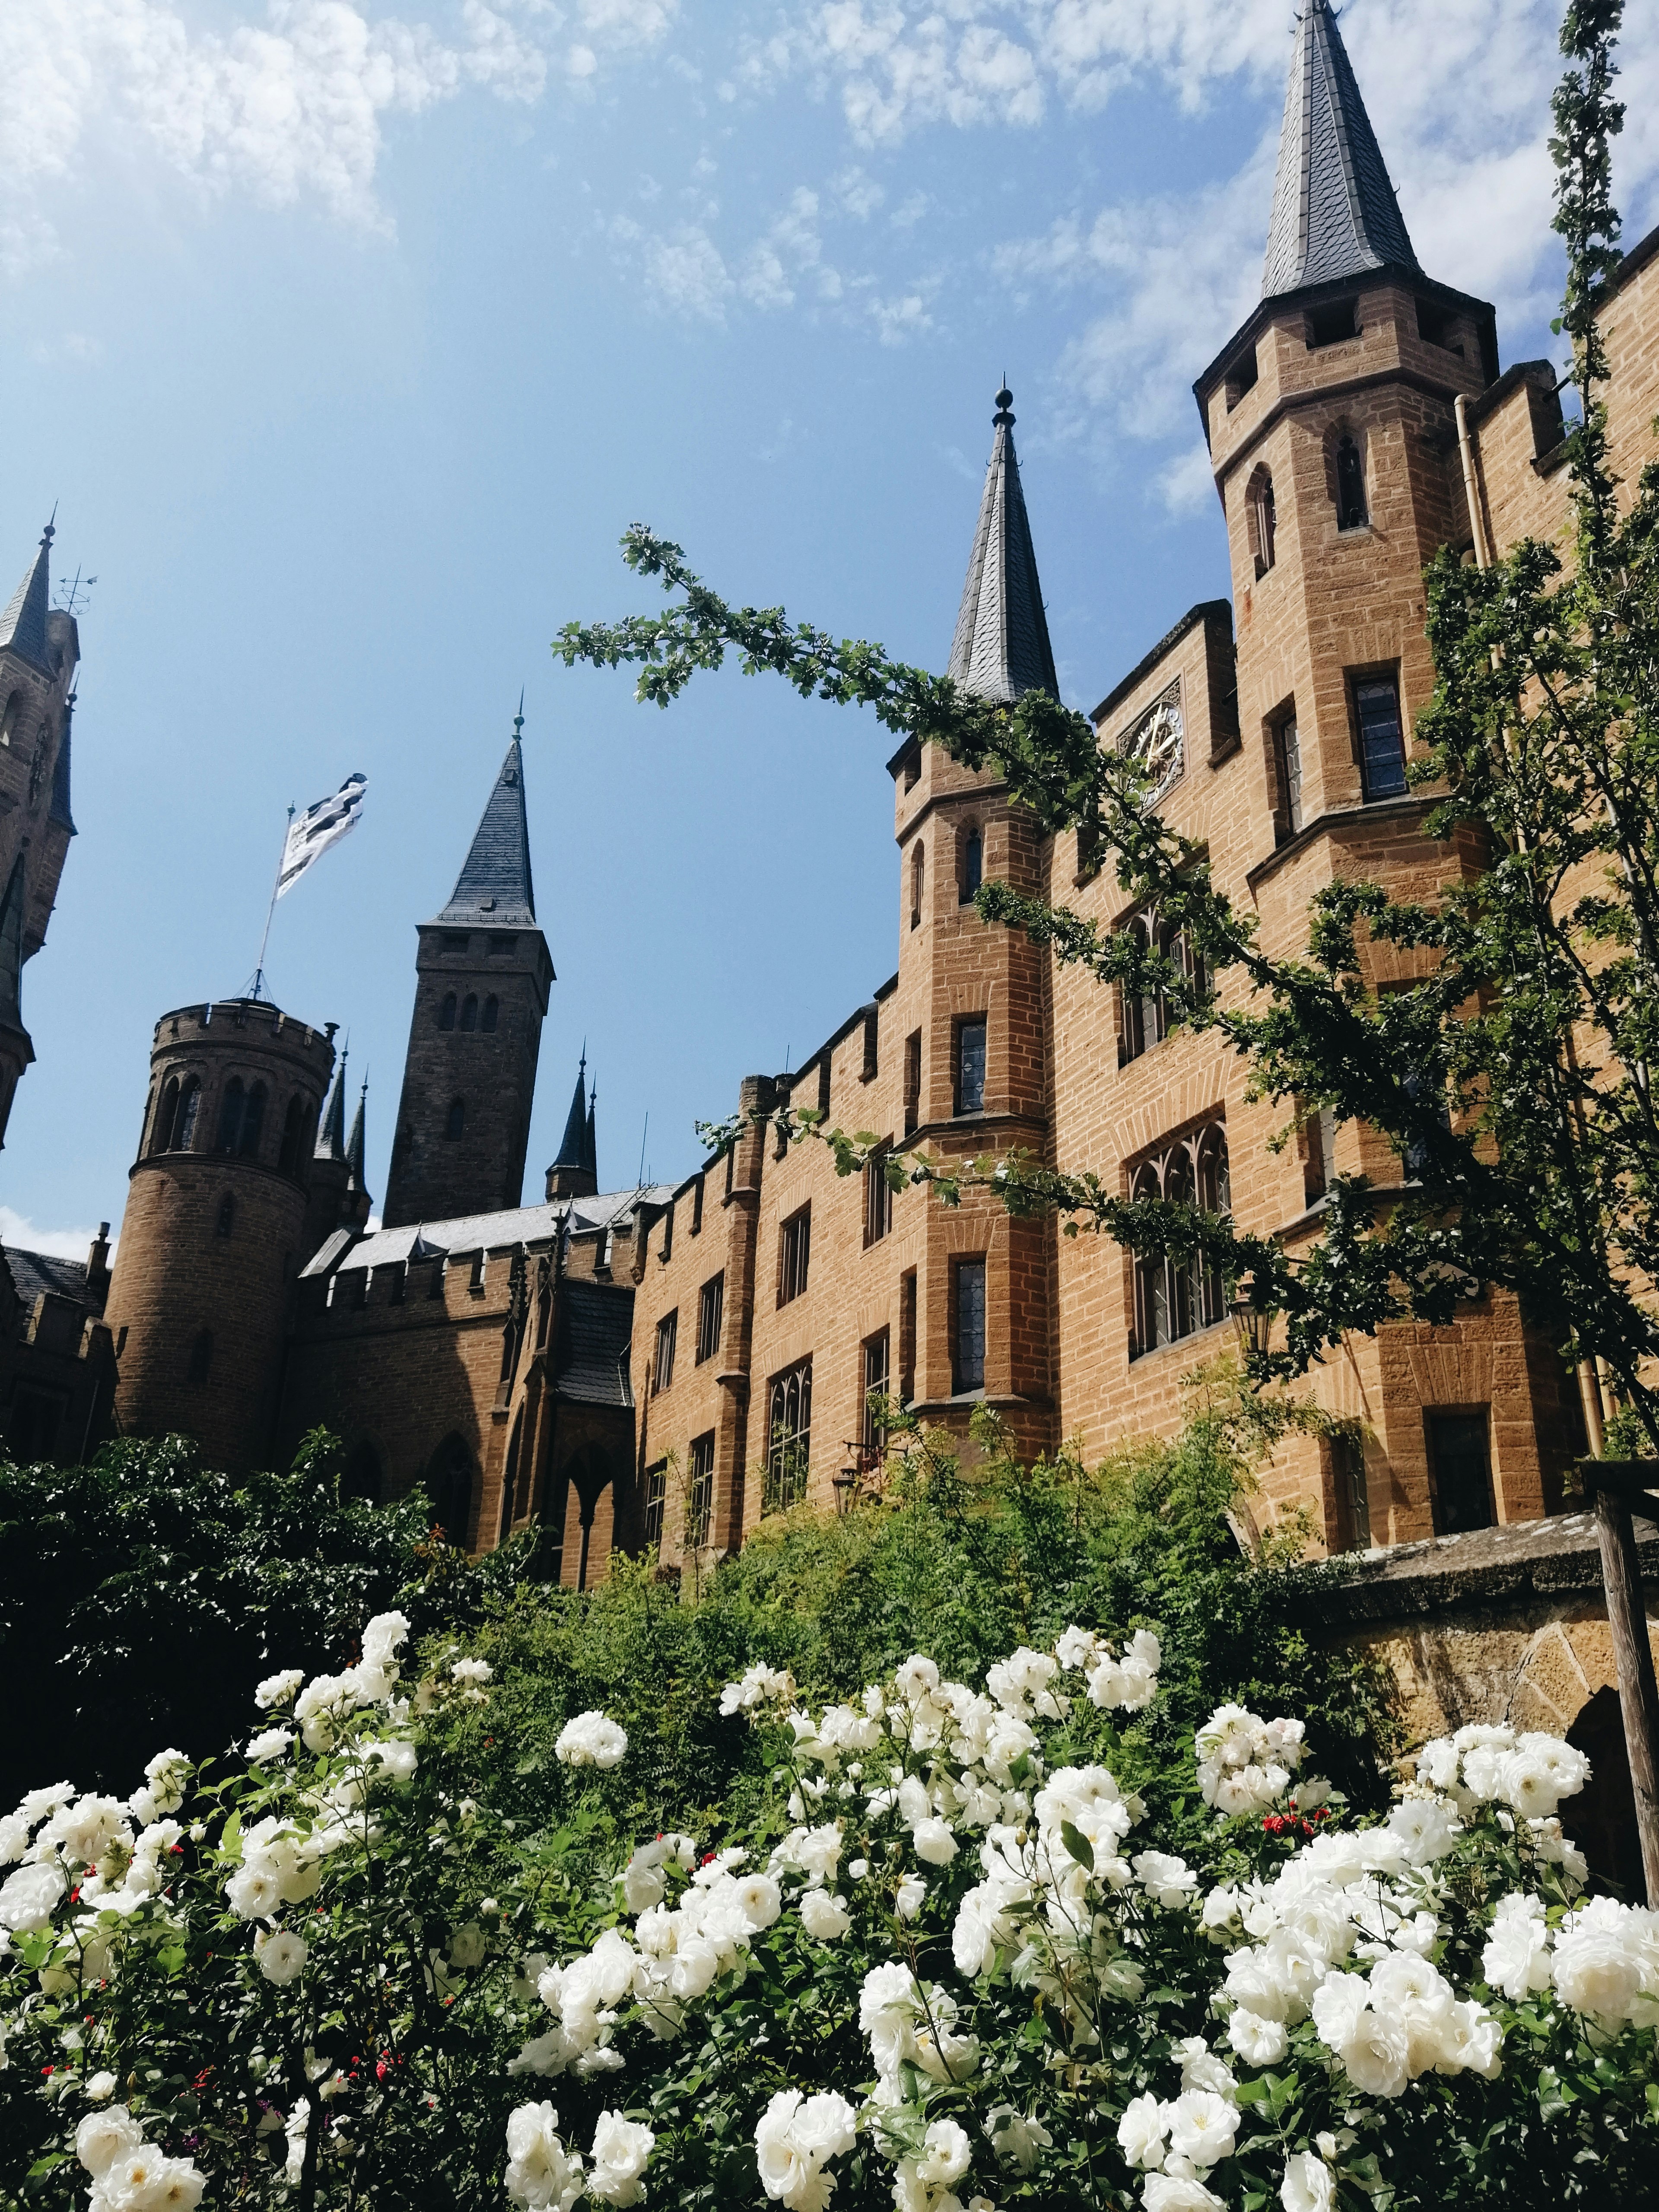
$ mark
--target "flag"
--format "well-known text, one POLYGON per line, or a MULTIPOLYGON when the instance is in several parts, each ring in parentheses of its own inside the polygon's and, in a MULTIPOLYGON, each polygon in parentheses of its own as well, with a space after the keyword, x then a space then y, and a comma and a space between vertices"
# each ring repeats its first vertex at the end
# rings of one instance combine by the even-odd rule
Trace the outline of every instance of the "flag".
POLYGON ((366 775, 355 772, 332 795, 311 805, 291 822, 286 841, 275 896, 283 896, 320 854, 353 830, 362 811, 367 785, 366 775))

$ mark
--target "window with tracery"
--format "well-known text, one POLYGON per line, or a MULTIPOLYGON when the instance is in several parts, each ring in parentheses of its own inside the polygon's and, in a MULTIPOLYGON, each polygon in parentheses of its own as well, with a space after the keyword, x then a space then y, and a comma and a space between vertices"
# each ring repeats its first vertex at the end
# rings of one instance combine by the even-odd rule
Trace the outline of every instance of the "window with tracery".
MULTIPOLYGON (((1220 1271, 1208 1264, 1200 1252, 1193 1250, 1137 1260, 1134 1265, 1134 1314, 1132 1355, 1138 1357, 1218 1323, 1225 1317, 1225 1283, 1220 1271)), ((1156 1200, 1193 1206, 1207 1214, 1224 1214, 1231 1206, 1225 1128, 1213 1121, 1179 1139, 1135 1167, 1130 1182, 1131 1200, 1156 1200)))
MULTIPOLYGON (((1172 1006, 1166 992, 1158 985, 1143 993, 1135 993, 1127 984, 1121 986, 1121 1022, 1120 1035, 1120 1064, 1127 1064, 1163 1041, 1179 1021, 1179 1009, 1172 1006)), ((1148 910, 1133 917, 1125 927, 1137 935, 1144 950, 1164 959, 1186 977, 1194 991, 1202 994, 1206 981, 1202 957, 1192 945, 1185 932, 1160 920, 1155 910, 1148 910)))
POLYGON ((769 1395, 768 1449, 763 1505, 764 1514, 789 1510, 805 1499, 810 1455, 812 1364, 810 1356, 774 1378, 769 1395))

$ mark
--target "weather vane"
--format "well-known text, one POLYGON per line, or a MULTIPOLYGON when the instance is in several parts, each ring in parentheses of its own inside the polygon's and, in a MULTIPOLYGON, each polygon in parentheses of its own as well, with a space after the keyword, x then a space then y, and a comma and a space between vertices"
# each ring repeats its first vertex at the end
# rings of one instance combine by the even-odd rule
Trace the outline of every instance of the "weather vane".
POLYGON ((73 618, 89 606, 89 590, 98 580, 96 574, 83 578, 78 566, 74 578, 66 585, 60 585, 58 603, 60 609, 73 618))

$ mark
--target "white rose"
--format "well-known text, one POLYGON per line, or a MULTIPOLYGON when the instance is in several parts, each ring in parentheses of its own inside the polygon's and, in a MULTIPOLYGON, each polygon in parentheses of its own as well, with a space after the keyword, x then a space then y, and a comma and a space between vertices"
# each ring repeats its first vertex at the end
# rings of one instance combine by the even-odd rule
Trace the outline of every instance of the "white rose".
POLYGON ((508 2197, 538 2212, 569 2212, 583 2185, 580 2154, 567 2151, 557 2132, 557 2112, 550 2102, 520 2106, 509 2116, 507 2135, 508 2164, 504 2183, 508 2197))
POLYGON ((911 1922, 916 1918, 927 1897, 927 1887, 924 1878, 914 1872, 906 1875, 900 1882, 896 1894, 894 1909, 897 1917, 903 1921, 911 1922))
POLYGON ((116 2106, 86 2116, 80 2124, 76 2136, 76 2154, 82 2166, 96 2179, 103 2177, 123 2154, 137 2148, 143 2141, 142 2127, 125 2106, 116 2106))
POLYGON ((1329 2212, 1334 2200, 1334 2179, 1330 2169, 1321 2158, 1310 2152, 1297 2152, 1289 2157, 1279 2195, 1285 2212, 1329 2212))
POLYGON ((1228 2039, 1232 2046, 1247 2064, 1261 2067, 1273 2066, 1284 2058, 1289 2049, 1288 2032, 1283 2021, 1267 2019, 1240 2005, 1235 2008, 1228 2021, 1228 2039))
POLYGON ((1169 2130, 1168 2110, 1161 2100, 1147 2092, 1132 2100, 1119 2121, 1116 2141, 1130 2165, 1143 2168, 1160 2168, 1164 2157, 1169 2130))
POLYGON ((264 1710, 290 1702, 304 1680, 303 1670, 291 1668, 261 1680, 255 1692, 255 1704, 264 1710))
POLYGON ((301 1938, 290 1931, 280 1930, 269 1936, 258 1950, 258 1958, 262 1975, 274 1984, 283 1986, 294 1981, 303 1970, 308 1955, 308 1947, 301 1938))
POLYGON ((68 1885, 63 1872, 56 1863, 39 1860, 19 1868, 0 1885, 0 1926, 19 1934, 44 1932, 51 1924, 52 1911, 68 1885))
POLYGON ((1138 1853, 1132 1862, 1135 1875, 1154 1903, 1166 1910, 1179 1909, 1197 1888, 1197 1878, 1181 1858, 1157 1851, 1138 1853))
POLYGON ((1025 2174, 1035 2170, 1041 2150, 1052 2147, 1053 2136, 1041 2121, 1022 2115, 1011 2106, 1002 2105, 993 2107, 985 2122, 985 2131, 1000 2159, 1025 2174))
POLYGON ((100 2070, 89 2077, 85 2085, 85 2094, 88 2100, 94 2102, 104 2101, 112 2097, 118 2085, 116 2075, 107 2070, 100 2070))
POLYGON ((770 1926, 778 1919, 781 1908, 781 1896, 777 1882, 766 1874, 756 1873, 745 1877, 738 1883, 736 1893, 737 1900, 750 1929, 759 1930, 770 1926))
POLYGON ((839 1898, 823 1890, 814 1888, 806 1891, 800 1899, 799 1911, 801 1921, 808 1934, 821 1941, 838 1941, 847 1935, 851 1926, 851 1916, 847 1907, 839 1898))
POLYGON ((1142 2184, 1142 2198, 1146 2212, 1226 2212, 1224 2201, 1195 2178, 1149 2172, 1142 2184))
POLYGON ((943 1820, 934 1817, 921 1820, 913 1830, 912 1841, 918 1856, 928 1863, 941 1866, 949 1863, 957 1853, 958 1845, 952 1831, 943 1820))
POLYGON ((1238 2108, 1229 2100, 1207 2088, 1184 2091, 1166 2108, 1171 2151, 1194 2165, 1206 2169, 1231 2154, 1235 2144, 1239 2118, 1238 2108))
POLYGON ((1553 1977, 1558 1994, 1575 2010, 1613 2023, 1626 2020, 1641 1991, 1641 1964, 1635 1943, 1633 1919, 1625 1920, 1627 1909, 1600 1898, 1571 1916, 1557 1934, 1553 1977))
POLYGON ((636 2203, 643 2193, 641 2178, 655 2141, 653 2131, 643 2124, 629 2121, 617 2112, 602 2111, 595 2127, 587 2185, 592 2195, 620 2208, 636 2203))

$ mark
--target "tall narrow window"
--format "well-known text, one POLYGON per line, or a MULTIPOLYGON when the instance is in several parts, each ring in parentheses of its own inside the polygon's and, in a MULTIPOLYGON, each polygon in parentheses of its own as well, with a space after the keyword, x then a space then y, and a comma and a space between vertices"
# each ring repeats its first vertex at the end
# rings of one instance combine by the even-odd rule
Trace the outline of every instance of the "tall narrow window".
POLYGON ((700 1364, 714 1358, 720 1351, 723 1321, 723 1295, 724 1279, 723 1272, 703 1285, 700 1292, 697 1338, 696 1360, 700 1364))
POLYGON ((169 1078, 161 1092, 161 1103, 153 1125, 150 1148, 152 1153, 164 1152, 170 1148, 179 1106, 179 1086, 176 1079, 169 1078))
POLYGON ((201 1097, 201 1085, 196 1078, 186 1078, 181 1087, 178 1109, 172 1134, 170 1149, 186 1152, 193 1150, 201 1097))
POLYGON ((1334 1525, 1329 1547, 1332 1551, 1370 1548, 1372 1540, 1363 1442, 1358 1435, 1339 1435, 1331 1443, 1330 1462, 1334 1525))
POLYGON ((210 1371, 214 1345, 212 1331, 204 1328, 198 1332, 191 1341, 187 1370, 187 1382, 192 1385, 204 1385, 208 1382, 210 1371))
MULTIPOLYGON (((1194 1249, 1137 1260, 1134 1268, 1134 1318, 1130 1356, 1139 1356, 1218 1323, 1225 1317, 1225 1283, 1218 1270, 1206 1264, 1203 1254, 1194 1249)), ((1133 1201, 1158 1201, 1194 1207, 1205 1213, 1224 1214, 1231 1209, 1226 1134, 1219 1124, 1210 1122, 1138 1166, 1131 1180, 1129 1195, 1133 1201)))
POLYGON ((976 827, 969 830, 963 842, 959 896, 963 904, 971 902, 980 888, 982 879, 983 842, 981 831, 976 827))
POLYGON ((306 1113, 305 1100, 297 1093, 290 1100, 285 1114, 278 1159, 279 1172, 291 1176, 297 1172, 301 1155, 301 1144, 306 1113))
POLYGON ((514 1494, 517 1487, 522 1440, 524 1410, 521 1407, 514 1421, 502 1476, 497 1540, 504 1540, 510 1531, 514 1516, 514 1494))
POLYGON ((267 1093, 264 1085, 257 1083, 248 1091, 244 1106, 238 1151, 242 1157, 255 1158, 258 1155, 267 1093))
POLYGON ((672 1258, 676 1210, 674 1202, 671 1200, 665 1213, 662 1242, 660 1249, 660 1259, 665 1264, 672 1258))
POLYGON ((678 1323, 678 1308, 659 1320, 657 1328, 652 1380, 653 1395, 669 1389, 672 1381, 675 1359, 678 1323))
POLYGON ((694 1550, 708 1543, 713 1511, 715 1432, 711 1431, 691 1441, 688 1456, 688 1498, 684 1546, 694 1550))
POLYGON ((861 1442, 865 1451, 876 1454, 884 1448, 887 1434, 872 1401, 885 1401, 890 1389, 890 1333, 884 1329, 866 1341, 862 1348, 863 1406, 861 1442))
POLYGON ((459 1097, 452 1100, 447 1111, 445 1131, 446 1140, 459 1141, 464 1134, 465 1115, 465 1101, 459 1097))
POLYGON ((866 1247, 884 1238, 891 1228, 894 1191, 888 1178, 888 1163, 890 1154, 890 1143, 885 1140, 874 1147, 865 1167, 865 1243, 866 1247))
POLYGON ((1255 576, 1259 580, 1276 565, 1276 505, 1272 477, 1266 471, 1259 471, 1252 482, 1249 501, 1249 521, 1255 576))
POLYGON ((453 991, 445 995, 440 1008, 438 1024, 441 1030, 446 1031, 453 1030, 456 1025, 458 1002, 457 994, 453 991))
POLYGON ((476 1030, 477 1024, 478 1000, 476 994, 469 994, 463 1002, 460 1012, 459 1026, 462 1031, 471 1032, 476 1030))
POLYGON ((479 1028, 485 1033, 493 1033, 497 1030, 499 1018, 499 1000, 494 995, 489 995, 483 1000, 479 1028))
POLYGON ((807 1286, 810 1261, 811 1204, 801 1208, 781 1224, 780 1235, 780 1261, 778 1304, 781 1308, 805 1292, 807 1286))
POLYGON ((951 1317, 953 1391, 957 1395, 983 1389, 986 1341, 986 1264, 982 1256, 956 1260, 952 1272, 953 1310, 951 1317))
POLYGON ((692 1212, 690 1232, 693 1236, 700 1235, 702 1230, 705 1194, 705 1176, 700 1173, 693 1184, 692 1212))
POLYGON ((664 1459, 646 1468, 645 1474, 642 1534, 645 1548, 649 1554, 659 1552, 665 1522, 667 1484, 667 1462, 664 1459))
POLYGON ((217 1212, 216 1224, 216 1235, 222 1239, 228 1239, 233 1233, 235 1212, 235 1200, 233 1194, 226 1192, 222 1197, 217 1212))
POLYGON ((240 1078, 232 1077, 222 1097, 219 1118, 216 1149, 222 1153, 234 1153, 239 1150, 242 1127, 245 1098, 244 1086, 240 1078))
POLYGON ((987 1023, 984 1016, 964 1018, 957 1024, 957 1076, 956 1111, 960 1115, 984 1110, 986 1069, 987 1023))
POLYGON ((1435 1527, 1437 1534, 1449 1535, 1493 1526, 1495 1516, 1489 1453, 1489 1413, 1427 1414, 1431 1462, 1435 1486, 1435 1527))
POLYGON ((911 907, 909 926, 913 931, 920 927, 922 913, 925 883, 925 857, 922 842, 918 839, 912 849, 910 870, 911 884, 911 907))
POLYGON ((1340 530, 1350 530, 1364 526, 1368 523, 1363 459, 1358 445, 1352 436, 1346 434, 1337 441, 1336 458, 1338 526, 1340 530))
POLYGON ((1294 836, 1304 828, 1302 765, 1297 724, 1293 712, 1275 724, 1273 733, 1281 822, 1285 836, 1294 836))
POLYGON ((911 1268, 902 1276, 900 1285, 899 1391, 900 1401, 908 1406, 915 1400, 917 1343, 918 1279, 916 1270, 911 1268))
POLYGON ((907 1137, 914 1133, 919 1124, 921 1087, 921 1032, 918 1030, 909 1034, 905 1045, 904 1099, 904 1132, 907 1137))
POLYGON ((1325 1106, 1310 1114, 1304 1122, 1304 1200, 1310 1206, 1326 1195, 1334 1170, 1336 1122, 1334 1109, 1325 1106))
POLYGON ((774 1378, 769 1395, 768 1453, 763 1504, 763 1513, 787 1510, 805 1500, 808 1480, 811 1413, 811 1360, 810 1357, 774 1378))
POLYGON ((1359 732, 1364 796, 1367 802, 1404 795, 1407 788, 1405 770, 1405 756, 1397 685, 1393 678, 1367 679, 1355 684, 1355 705, 1359 732))

